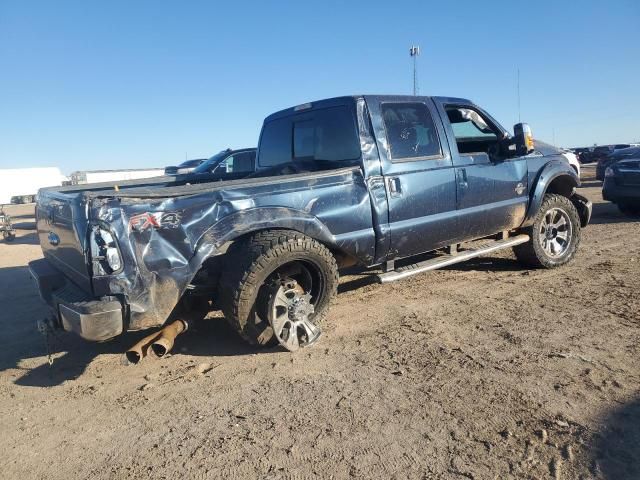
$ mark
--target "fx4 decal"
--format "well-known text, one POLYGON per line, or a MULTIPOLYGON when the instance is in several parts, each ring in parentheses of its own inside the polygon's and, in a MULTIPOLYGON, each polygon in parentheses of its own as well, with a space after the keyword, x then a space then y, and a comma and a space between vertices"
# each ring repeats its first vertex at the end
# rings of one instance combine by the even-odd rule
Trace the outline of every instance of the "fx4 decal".
POLYGON ((167 228, 168 229, 175 229, 180 225, 181 215, 177 212, 146 212, 132 216, 129 221, 129 230, 131 231, 142 232, 150 228, 157 229, 167 228))

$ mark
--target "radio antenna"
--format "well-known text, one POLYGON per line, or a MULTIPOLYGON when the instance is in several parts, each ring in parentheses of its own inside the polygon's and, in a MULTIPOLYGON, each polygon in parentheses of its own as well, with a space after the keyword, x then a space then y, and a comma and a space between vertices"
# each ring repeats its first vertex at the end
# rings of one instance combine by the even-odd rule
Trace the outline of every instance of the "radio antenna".
POLYGON ((518 123, 521 123, 521 107, 520 86, 520 70, 518 66, 517 73, 517 96, 518 116, 518 123))

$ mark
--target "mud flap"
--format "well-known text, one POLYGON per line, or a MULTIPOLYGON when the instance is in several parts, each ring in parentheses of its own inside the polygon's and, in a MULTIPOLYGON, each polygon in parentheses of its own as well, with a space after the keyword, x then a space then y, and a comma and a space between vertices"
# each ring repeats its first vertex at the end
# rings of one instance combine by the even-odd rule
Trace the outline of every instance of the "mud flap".
POLYGON ((592 213, 592 202, 585 197, 574 192, 570 199, 576 208, 580 217, 581 223, 581 227, 585 227, 589 224, 592 213))

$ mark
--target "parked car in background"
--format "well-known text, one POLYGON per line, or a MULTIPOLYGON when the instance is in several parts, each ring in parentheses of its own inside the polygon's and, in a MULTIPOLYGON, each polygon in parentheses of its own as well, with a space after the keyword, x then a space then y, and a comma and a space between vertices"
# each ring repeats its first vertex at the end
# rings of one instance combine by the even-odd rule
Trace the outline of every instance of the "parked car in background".
POLYGON ((575 171, 579 179, 581 172, 581 166, 577 156, 571 151, 567 149, 561 149, 542 141, 538 140, 534 140, 534 144, 535 150, 544 155, 551 155, 558 154, 563 156, 575 171))
POLYGON ((176 166, 171 166, 165 167, 164 174, 167 175, 176 175, 190 173, 196 169, 200 165, 208 159, 202 158, 200 159, 195 159, 187 160, 176 166))
POLYGON ((605 172, 602 195, 604 199, 615 203, 622 212, 629 215, 640 216, 640 148, 635 148, 636 153, 632 155, 624 157, 616 161, 606 168, 605 172))
POLYGON ((604 180, 604 174, 607 167, 612 163, 620 159, 618 155, 628 149, 633 148, 630 144, 618 144, 604 147, 597 147, 594 150, 594 157, 597 162, 596 169, 596 178, 601 181, 604 180))
POLYGON ((575 148, 571 149, 573 152, 577 157, 578 161, 582 164, 589 163, 592 161, 591 158, 592 149, 587 147, 582 147, 578 148, 575 148))
POLYGON ((229 180, 242 178, 255 171, 256 148, 248 148, 233 150, 229 148, 214 155, 198 166, 192 173, 197 174, 210 174, 214 176, 211 180, 220 179, 229 180))
POLYGON ((569 164, 573 167, 579 178, 581 174, 581 165, 576 154, 568 150, 561 150, 562 154, 567 160, 569 164))
POLYGON ((603 146, 598 146, 593 149, 591 156, 591 162, 599 162, 613 152, 613 145, 601 145, 603 146))

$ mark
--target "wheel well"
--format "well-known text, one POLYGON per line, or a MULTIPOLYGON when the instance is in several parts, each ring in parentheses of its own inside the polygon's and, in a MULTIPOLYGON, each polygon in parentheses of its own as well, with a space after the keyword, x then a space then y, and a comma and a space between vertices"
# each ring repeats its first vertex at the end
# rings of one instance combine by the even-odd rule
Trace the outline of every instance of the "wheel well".
MULTIPOLYGON (((325 242, 318 238, 307 235, 325 246, 332 254, 336 260, 339 268, 344 268, 356 265, 359 260, 339 249, 334 245, 325 242)), ((295 229, 289 228, 265 228, 252 231, 244 234, 234 239, 229 245, 234 244, 258 233, 262 231, 272 230, 294 230, 306 235, 305 233, 295 229)))
POLYGON ((567 175, 560 175, 552 180, 547 188, 546 193, 562 195, 568 198, 571 197, 577 184, 571 176, 567 175))
MULTIPOLYGON (((215 303, 215 299, 219 294, 219 288, 222 274, 224 274, 225 260, 229 250, 233 250, 234 246, 250 237, 262 232, 284 230, 293 230, 303 234, 305 233, 298 230, 290 228, 277 228, 266 228, 258 229, 245 233, 222 245, 217 254, 206 258, 202 263, 191 280, 189 287, 181 297, 178 303, 182 302, 187 296, 194 296, 203 295, 207 297, 213 296, 215 303)), ((325 246, 331 253, 335 259, 339 269, 350 267, 358 263, 357 259, 332 245, 317 238, 309 236, 325 246)))

